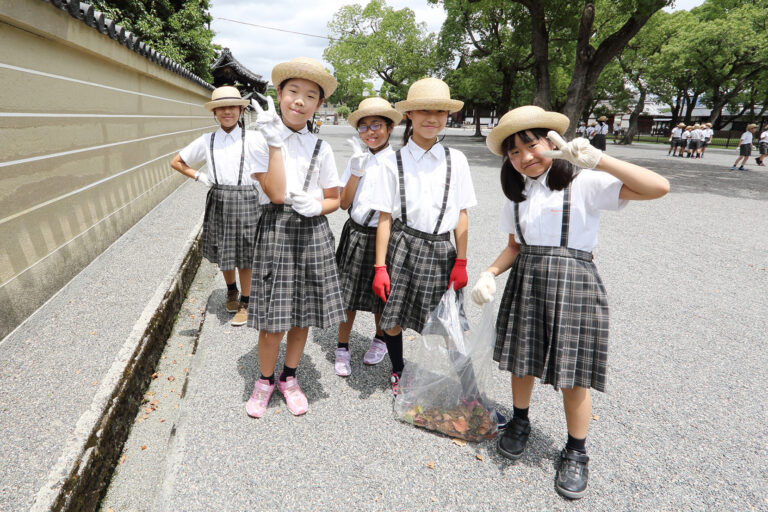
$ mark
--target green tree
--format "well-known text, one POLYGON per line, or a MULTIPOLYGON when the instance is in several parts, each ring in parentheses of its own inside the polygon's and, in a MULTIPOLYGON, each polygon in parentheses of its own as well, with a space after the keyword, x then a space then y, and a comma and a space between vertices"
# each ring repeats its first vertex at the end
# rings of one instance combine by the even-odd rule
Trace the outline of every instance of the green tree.
POLYGON ((426 23, 416 23, 414 11, 407 8, 396 10, 390 7, 382 0, 372 0, 364 7, 358 4, 344 6, 337 11, 328 25, 330 32, 334 39, 325 50, 323 54, 325 60, 332 64, 335 74, 344 82, 352 85, 343 85, 338 93, 334 93, 331 101, 337 103, 337 95, 342 98, 362 94, 363 84, 376 80, 382 81, 381 95, 394 102, 406 98, 408 86, 415 81, 426 76, 438 74, 446 65, 440 58, 435 35, 427 32, 426 23))
POLYGON ((351 110, 348 106, 344 105, 340 105, 340 106, 336 108, 336 112, 339 117, 342 118, 346 118, 350 115, 351 111, 351 110))
POLYGON ((192 72, 208 81, 212 80, 209 68, 215 57, 215 51, 221 47, 212 43, 214 33, 210 30, 209 25, 212 19, 209 13, 211 0, 92 0, 93 7, 103 12, 139 37, 157 51, 183 65, 192 72))

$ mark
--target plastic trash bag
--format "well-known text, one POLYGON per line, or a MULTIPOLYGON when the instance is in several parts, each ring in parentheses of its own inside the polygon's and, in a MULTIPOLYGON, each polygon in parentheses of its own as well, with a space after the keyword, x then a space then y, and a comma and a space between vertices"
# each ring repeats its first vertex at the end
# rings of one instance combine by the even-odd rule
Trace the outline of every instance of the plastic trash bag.
POLYGON ((474 441, 493 438, 498 432, 495 407, 484 393, 492 373, 492 355, 495 337, 495 317, 493 301, 484 305, 480 327, 471 331, 463 309, 463 298, 461 289, 457 294, 452 287, 444 295, 436 308, 430 315, 420 336, 416 339, 417 349, 404 368, 395 402, 395 414, 398 419, 417 426, 440 432, 449 436, 474 441))

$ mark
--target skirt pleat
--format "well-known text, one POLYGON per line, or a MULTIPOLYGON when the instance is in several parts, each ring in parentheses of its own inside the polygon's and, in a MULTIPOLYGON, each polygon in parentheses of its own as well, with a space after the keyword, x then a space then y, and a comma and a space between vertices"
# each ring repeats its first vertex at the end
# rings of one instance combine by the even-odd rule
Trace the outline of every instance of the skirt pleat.
POLYGON ((334 253, 334 238, 325 216, 303 217, 285 205, 268 205, 264 210, 257 232, 256 241, 256 250, 253 257, 251 298, 249 305, 248 326, 269 332, 284 332, 293 327, 305 328, 312 327, 326 328, 337 325, 346 319, 334 253))
POLYGON ((343 228, 336 254, 336 261, 338 266, 340 283, 344 305, 347 310, 380 313, 385 304, 374 294, 372 286, 374 275, 376 232, 376 228, 367 228, 359 225, 349 218, 343 228))
POLYGON ((202 255, 209 261, 218 265, 221 270, 231 270, 237 268, 250 268, 254 254, 254 243, 261 210, 257 192, 255 187, 214 185, 208 192, 206 203, 202 237, 202 255))
POLYGON ((530 375, 540 378, 543 383, 566 389, 578 386, 605 392, 609 326, 609 312, 606 292, 593 261, 582 252, 561 248, 548 248, 524 246, 510 272, 498 313, 494 358, 499 364, 500 369, 509 371, 521 378, 530 375))

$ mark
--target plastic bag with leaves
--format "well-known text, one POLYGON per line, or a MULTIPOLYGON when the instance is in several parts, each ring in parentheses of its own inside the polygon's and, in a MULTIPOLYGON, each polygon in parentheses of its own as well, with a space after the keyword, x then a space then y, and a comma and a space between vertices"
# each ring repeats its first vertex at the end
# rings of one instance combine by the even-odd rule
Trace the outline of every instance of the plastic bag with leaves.
POLYGON ((487 303, 483 308, 481 322, 479 328, 471 330, 463 310, 463 297, 461 289, 457 294, 452 287, 446 291, 437 307, 430 315, 421 334, 415 341, 417 347, 404 369, 395 403, 395 414, 398 419, 417 426, 440 432, 449 436, 474 441, 493 438, 498 431, 494 404, 487 397, 485 391, 492 373, 492 355, 495 336, 495 318, 493 302, 487 303))

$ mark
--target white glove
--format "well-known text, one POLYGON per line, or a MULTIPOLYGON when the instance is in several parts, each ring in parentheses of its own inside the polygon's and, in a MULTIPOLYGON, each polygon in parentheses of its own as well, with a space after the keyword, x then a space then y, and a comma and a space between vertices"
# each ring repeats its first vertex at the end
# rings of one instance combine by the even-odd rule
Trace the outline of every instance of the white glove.
POLYGON ((364 149, 356 138, 349 138, 348 142, 352 148, 353 153, 350 159, 350 164, 351 174, 355 176, 362 177, 364 173, 370 153, 364 149))
POLYGON ((495 278, 494 274, 486 271, 481 274, 471 293, 472 298, 475 303, 479 305, 482 305, 491 301, 496 291, 495 278))
POLYGON ((196 171, 194 177, 195 181, 199 182, 209 187, 213 184, 210 180, 210 179, 206 173, 198 171, 196 171))
POLYGON ((291 191, 290 196, 294 202, 291 205, 292 209, 301 215, 307 217, 314 217, 320 215, 322 211, 322 205, 320 201, 304 192, 295 193, 291 191))
POLYGON ((262 109, 258 102, 251 98, 251 105, 257 114, 256 125, 257 130, 261 132, 269 146, 276 147, 283 147, 282 128, 283 124, 281 119, 276 113, 274 102, 271 96, 266 96, 267 110, 262 109))
POLYGON ((567 160, 579 168, 588 169, 594 169, 598 164, 602 156, 602 151, 594 147, 586 140, 581 138, 577 138, 567 143, 556 131, 549 131, 547 137, 554 143, 558 150, 550 150, 542 151, 540 155, 550 158, 555 158, 567 160))

